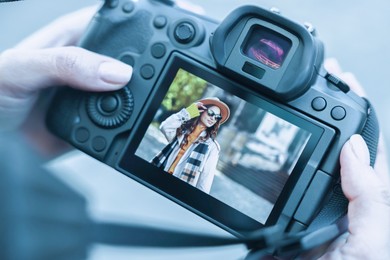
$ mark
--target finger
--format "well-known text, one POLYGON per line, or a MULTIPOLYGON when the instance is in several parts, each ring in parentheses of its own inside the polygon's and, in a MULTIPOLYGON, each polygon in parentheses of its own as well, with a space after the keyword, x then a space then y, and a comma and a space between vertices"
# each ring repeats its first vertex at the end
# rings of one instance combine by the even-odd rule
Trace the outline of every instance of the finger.
POLYGON ((203 103, 199 102, 198 103, 198 108, 201 109, 206 110, 207 108, 203 103))
MULTIPOLYGON (((354 248, 355 252, 359 247, 364 246, 364 249, 368 249, 365 253, 383 255, 388 249, 388 241, 390 241, 390 206, 390 202, 389 187, 385 185, 380 179, 378 175, 369 164, 369 154, 367 146, 360 135, 353 135, 349 141, 347 141, 342 150, 340 158, 341 168, 341 178, 343 191, 349 200, 348 212, 349 230, 350 235, 347 242, 344 247, 344 253, 354 248)), ((376 256, 371 259, 379 259, 376 256)))
POLYGON ((349 72, 344 72, 339 76, 351 89, 353 91, 357 94, 362 97, 366 97, 367 95, 364 89, 361 85, 357 79, 355 75, 349 72))
POLYGON ((341 179, 343 191, 350 202, 355 201, 365 201, 368 203, 378 202, 381 204, 390 205, 389 187, 387 182, 380 177, 382 176, 369 165, 369 152, 366 144, 360 135, 353 135, 346 143, 343 147, 340 157, 341 171, 341 179))
POLYGON ((364 165, 369 165, 370 161, 370 157, 369 150, 364 140, 361 135, 356 135, 358 134, 351 136, 349 141, 352 151, 354 154, 356 159, 360 159, 358 160, 364 165))
POLYGON ((356 165, 369 165, 370 162, 369 151, 361 135, 356 134, 351 136, 349 140, 345 143, 341 151, 340 160, 341 167, 344 169, 355 169, 356 165))
POLYGON ((127 84, 131 77, 132 71, 131 67, 117 60, 76 47, 63 47, 59 48, 36 50, 9 50, 3 53, 0 57, 0 73, 2 80, 2 90, 9 88, 10 94, 19 92, 19 95, 26 95, 47 87, 59 85, 66 85, 83 90, 90 91, 106 91, 115 90, 120 88, 127 84))
POLYGON ((326 60, 325 58, 324 65, 325 69, 330 73, 337 75, 340 75, 342 72, 342 70, 338 62, 335 58, 327 58, 326 60))
POLYGON ((390 178, 388 166, 387 156, 387 152, 385 147, 385 143, 382 134, 380 134, 379 139, 377 150, 376 159, 374 168, 378 175, 380 176, 381 180, 385 182, 389 188, 390 190, 390 178))
POLYGON ((350 201, 360 195, 364 190, 365 185, 364 181, 365 179, 363 175, 367 172, 373 171, 369 165, 370 160, 369 155, 369 151, 363 139, 360 135, 353 135, 345 144, 342 149, 340 154, 341 176, 342 187, 345 194, 350 201))
POLYGON ((48 25, 39 30, 25 39, 14 47, 20 49, 38 49, 56 47, 64 46, 75 45, 82 34, 85 30, 89 22, 98 9, 97 5, 87 7, 74 12, 63 16, 57 19, 48 25))

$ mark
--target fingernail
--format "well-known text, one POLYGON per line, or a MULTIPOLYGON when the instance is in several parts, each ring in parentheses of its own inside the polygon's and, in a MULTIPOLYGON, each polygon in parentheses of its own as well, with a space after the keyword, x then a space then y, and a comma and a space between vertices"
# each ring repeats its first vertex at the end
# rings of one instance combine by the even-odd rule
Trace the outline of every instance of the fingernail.
POLYGON ((353 152, 358 159, 363 161, 365 163, 369 163, 369 154, 367 146, 365 142, 361 136, 359 135, 354 135, 350 137, 350 142, 352 149, 353 152))
POLYGON ((105 81, 106 83, 118 85, 126 85, 131 78, 132 72, 132 67, 126 64, 119 62, 114 62, 108 61, 100 64, 98 71, 101 80, 105 81))

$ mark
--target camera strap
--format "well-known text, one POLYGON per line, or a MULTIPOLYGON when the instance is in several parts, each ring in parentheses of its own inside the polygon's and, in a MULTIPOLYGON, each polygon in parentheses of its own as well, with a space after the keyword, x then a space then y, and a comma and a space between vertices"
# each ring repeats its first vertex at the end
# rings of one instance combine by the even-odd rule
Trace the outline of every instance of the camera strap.
MULTIPOLYGON (((28 258, 41 259, 48 255, 64 255, 71 254, 70 259, 84 259, 84 256, 75 257, 74 251, 83 255, 90 243, 98 243, 121 246, 168 247, 172 248, 187 247, 208 247, 234 245, 243 244, 249 249, 246 260, 254 260, 273 253, 282 256, 289 256, 298 254, 331 242, 347 230, 345 218, 345 211, 340 211, 340 204, 334 203, 343 197, 340 188, 340 194, 330 201, 317 216, 307 230, 296 233, 286 233, 280 225, 270 226, 236 237, 230 234, 219 235, 203 234, 136 224, 98 222, 90 220, 85 209, 86 203, 85 199, 39 167, 40 160, 29 146, 24 143, 24 138, 14 135, 0 135, 0 153, 3 157, 0 163, 2 171, 0 182, 4 200, 1 213, 2 219, 0 228, 5 231, 0 236, 2 248, 0 255, 4 259, 24 259, 28 258), (13 163, 16 157, 23 159, 23 164, 17 164, 13 163), (36 240, 36 232, 38 226, 41 238, 36 240), (65 204, 70 207, 57 207, 65 204)), ((371 165, 375 164, 376 150, 378 144, 379 132, 378 122, 373 108, 368 102, 368 119, 361 134, 368 145, 371 157, 371 165)))
POLYGON ((90 240, 96 243, 108 244, 118 246, 166 247, 170 248, 191 247, 211 247, 244 244, 250 251, 246 258, 248 260, 260 259, 259 257, 271 254, 275 252, 278 256, 297 254, 315 248, 324 244, 335 240, 341 234, 345 232, 347 227, 344 221, 335 224, 331 224, 314 231, 304 231, 297 233, 284 233, 279 225, 272 226, 248 233, 243 237, 239 238, 228 235, 221 235, 199 234, 182 231, 169 230, 156 227, 131 224, 122 224, 98 222, 92 222, 90 225, 90 240))
MULTIPOLYGON (((156 227, 127 224, 102 223, 96 222, 91 223, 90 228, 91 240, 99 243, 126 246, 173 247, 199 247, 222 246, 238 244, 245 244, 250 251, 246 257, 246 260, 251 260, 258 259, 262 256, 274 253, 280 256, 298 254, 331 242, 347 231, 347 222, 345 219, 348 202, 341 189, 341 183, 339 182, 332 196, 306 230, 295 233, 287 233, 278 225, 266 227, 256 231, 245 234, 241 237, 234 237, 230 235, 223 236, 221 235, 199 234, 182 231, 164 229, 156 227)), ((374 110, 369 101, 365 99, 368 105, 367 114, 368 112, 367 120, 361 134, 368 146, 370 153, 370 164, 374 166, 376 155, 379 136, 379 130, 378 121, 374 110)))

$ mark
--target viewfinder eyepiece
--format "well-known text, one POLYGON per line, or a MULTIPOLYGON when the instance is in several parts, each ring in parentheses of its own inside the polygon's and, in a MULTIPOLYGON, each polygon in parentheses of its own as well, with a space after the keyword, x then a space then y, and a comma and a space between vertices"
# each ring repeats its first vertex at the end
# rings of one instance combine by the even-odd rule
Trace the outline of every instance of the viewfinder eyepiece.
POLYGON ((291 49, 292 43, 289 39, 275 32, 260 26, 255 26, 249 33, 243 49, 243 53, 248 57, 264 64, 274 69, 278 69, 283 63, 290 49, 291 49))

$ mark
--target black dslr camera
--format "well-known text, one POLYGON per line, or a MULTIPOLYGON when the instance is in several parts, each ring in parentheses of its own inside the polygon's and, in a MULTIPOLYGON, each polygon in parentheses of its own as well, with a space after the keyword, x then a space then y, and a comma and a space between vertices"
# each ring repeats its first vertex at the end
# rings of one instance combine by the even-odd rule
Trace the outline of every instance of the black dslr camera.
MULTIPOLYGON (((347 202, 341 191, 339 179, 339 154, 342 146, 352 134, 362 133, 368 141, 377 138, 376 123, 367 101, 353 93, 346 84, 323 69, 324 47, 310 27, 298 24, 274 12, 255 6, 243 6, 230 13, 221 23, 176 7, 172 1, 142 0, 135 2, 128 0, 113 0, 105 2, 92 21, 80 44, 83 48, 115 58, 133 66, 134 72, 130 83, 118 92, 88 93, 65 88, 58 91, 48 112, 47 125, 52 132, 86 153, 198 214, 235 235, 243 237, 247 232, 277 225, 286 233, 295 233, 313 227, 321 227, 335 222, 346 213, 347 202), (198 101, 207 107, 198 110, 198 124, 202 117, 213 118, 218 128, 211 134, 199 137, 185 146, 177 144, 193 134, 188 130, 176 130, 191 119, 177 115, 191 115, 189 107, 198 101), (182 166, 180 175, 167 169, 168 157, 173 156, 175 149, 182 150, 174 170, 182 166), (196 159, 193 147, 206 140, 210 141, 196 159), (171 126, 173 137, 169 139, 162 129, 163 125, 171 126), (173 116, 177 116, 175 123, 163 123, 173 116), (187 171, 194 175, 185 179, 180 177, 187 171), (201 184, 202 173, 211 176, 201 184), (158 163, 155 156, 165 153, 158 163), (192 183, 191 177, 199 180, 192 183)), ((376 142, 369 142, 372 158, 375 158, 376 142)))

